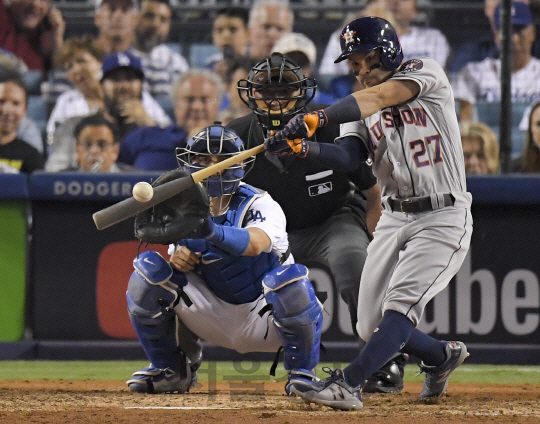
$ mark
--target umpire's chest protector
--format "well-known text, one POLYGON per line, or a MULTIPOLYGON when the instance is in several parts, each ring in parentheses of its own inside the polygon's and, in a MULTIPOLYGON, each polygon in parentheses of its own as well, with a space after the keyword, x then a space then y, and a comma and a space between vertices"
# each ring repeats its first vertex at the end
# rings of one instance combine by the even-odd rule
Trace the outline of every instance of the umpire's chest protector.
MULTIPOLYGON (((208 287, 221 299, 232 304, 242 304, 254 301, 262 294, 262 279, 270 271, 280 265, 277 253, 262 253, 256 256, 233 256, 226 252, 207 242, 207 249, 202 254, 199 266, 200 271, 208 287)), ((252 187, 244 184, 239 187, 232 198, 226 217, 226 221, 222 225, 233 226, 241 228, 251 204, 263 194, 252 187)), ((189 239, 186 244, 189 249, 189 239)))
MULTIPOLYGON (((315 161, 288 156, 281 160, 276 157, 269 159, 263 154, 259 154, 251 171, 244 177, 243 181, 268 192, 281 206, 287 218, 287 230, 298 230, 320 224, 329 218, 336 210, 340 208, 349 197, 351 190, 351 185, 347 174, 331 170, 323 165, 315 161), (276 165, 275 160, 282 163, 276 165)), ((248 148, 264 143, 264 133, 254 117, 250 116, 233 121, 229 126, 234 129, 248 148)), ((335 138, 339 136, 339 125, 331 125, 318 130, 314 136, 309 139, 313 141, 333 143, 335 138)))

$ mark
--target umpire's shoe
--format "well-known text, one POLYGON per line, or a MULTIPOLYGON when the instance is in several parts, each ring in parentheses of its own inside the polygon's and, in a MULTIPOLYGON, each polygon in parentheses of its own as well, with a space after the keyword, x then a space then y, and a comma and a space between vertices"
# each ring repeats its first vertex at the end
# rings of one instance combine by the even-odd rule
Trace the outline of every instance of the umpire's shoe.
POLYGON ((396 393, 401 391, 404 386, 404 369, 409 357, 406 353, 398 353, 393 357, 369 378, 367 379, 365 384, 361 387, 364 393, 396 393))
POLYGON ((185 393, 191 388, 192 380, 191 369, 187 367, 187 375, 184 375, 169 368, 163 369, 156 368, 151 366, 137 371, 133 374, 131 379, 126 382, 131 392, 153 394, 162 393, 185 393))
POLYGON ((361 400, 360 387, 352 387, 344 379, 343 371, 339 369, 334 370, 324 367, 321 369, 331 375, 328 378, 321 380, 298 379, 290 378, 286 388, 288 396, 299 396, 307 403, 311 402, 322 405, 341 410, 357 410, 361 409, 363 405, 361 400))
POLYGON ((419 363, 420 369, 420 373, 425 372, 426 374, 425 380, 419 399, 428 399, 441 396, 446 390, 450 374, 469 356, 467 349, 464 343, 457 341, 449 341, 445 346, 447 358, 445 362, 438 366, 430 366, 426 365, 422 362, 419 363))

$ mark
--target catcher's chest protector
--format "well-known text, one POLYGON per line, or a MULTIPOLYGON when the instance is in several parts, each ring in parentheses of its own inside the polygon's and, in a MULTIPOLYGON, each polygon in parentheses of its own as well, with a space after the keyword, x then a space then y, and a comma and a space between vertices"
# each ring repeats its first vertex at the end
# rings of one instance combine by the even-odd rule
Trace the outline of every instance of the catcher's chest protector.
MULTIPOLYGON (((207 250, 202 255, 199 265, 199 269, 208 287, 221 299, 232 304, 240 304, 252 302, 262 294, 262 279, 270 271, 279 266, 279 257, 275 252, 263 253, 257 256, 234 256, 206 242, 207 250)), ((250 206, 262 194, 251 186, 243 184, 237 190, 233 196, 225 220, 221 225, 241 227, 250 206)), ((188 242, 186 247, 190 247, 188 242)))

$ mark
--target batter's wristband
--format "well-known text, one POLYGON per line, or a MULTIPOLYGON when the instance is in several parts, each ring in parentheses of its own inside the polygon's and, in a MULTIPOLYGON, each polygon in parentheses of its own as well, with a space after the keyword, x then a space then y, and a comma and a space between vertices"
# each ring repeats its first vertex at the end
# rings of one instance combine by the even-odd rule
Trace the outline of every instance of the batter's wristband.
POLYGON ((327 122, 340 123, 351 122, 358 121, 362 119, 360 109, 356 100, 352 95, 349 95, 344 98, 336 103, 324 109, 325 114, 327 122))
POLYGON ((326 126, 328 123, 328 117, 325 111, 326 110, 320 109, 322 110, 317 110, 316 113, 318 114, 319 122, 318 127, 320 128, 326 126))
POLYGON ((301 148, 297 155, 302 158, 305 158, 308 153, 309 149, 309 143, 305 140, 303 140, 301 144, 301 148))

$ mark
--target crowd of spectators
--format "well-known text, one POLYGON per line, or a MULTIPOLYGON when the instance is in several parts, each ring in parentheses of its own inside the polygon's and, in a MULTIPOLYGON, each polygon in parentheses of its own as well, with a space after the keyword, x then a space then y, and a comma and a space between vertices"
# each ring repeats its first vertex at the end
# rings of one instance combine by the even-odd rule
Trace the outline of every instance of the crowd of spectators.
MULTIPOLYGON (((178 28, 171 28, 176 5, 169 0, 97 0, 94 13, 95 33, 66 37, 66 19, 51 0, 0 0, 0 124, 4 127, 0 139, 0 172, 18 172, 76 170, 95 172, 114 172, 130 170, 166 170, 176 167, 174 148, 202 128, 218 120, 225 124, 250 112, 238 94, 237 82, 245 78, 254 64, 279 51, 301 67, 305 74, 317 81, 314 102, 329 104, 360 88, 346 62, 333 63, 340 52, 339 39, 340 24, 328 35, 326 45, 317 44, 304 33, 295 30, 295 12, 288 0, 257 0, 242 2, 214 11, 208 30, 213 49, 194 66, 169 37, 178 28), (38 73, 42 89, 29 92, 28 79, 38 73), (103 137, 99 143, 88 141, 99 135, 103 137), (85 119, 91 119, 86 127, 80 128, 85 119), (17 107, 13 106, 20 97, 23 102, 17 107), (100 119, 110 125, 99 125, 100 119), (84 141, 79 139, 88 132, 84 141), (110 166, 111 157, 116 165, 110 166)), ((500 0, 484 0, 484 10, 488 31, 482 36, 463 44, 451 45, 441 28, 423 18, 417 0, 366 0, 356 12, 347 14, 344 22, 360 16, 375 15, 388 19, 396 27, 406 59, 427 56, 435 59, 447 70, 454 90, 465 152, 471 174, 501 172, 487 157, 498 153, 496 124, 476 125, 486 104, 499 105, 501 72, 500 47, 500 0)), ((513 125, 522 131, 513 131, 512 172, 538 172, 540 168, 540 136, 535 136, 540 121, 537 101, 540 97, 540 46, 536 33, 540 18, 538 0, 514 1, 512 8, 512 104, 523 105, 525 112, 513 125)), ((307 13, 296 13, 296 21, 307 13)))

